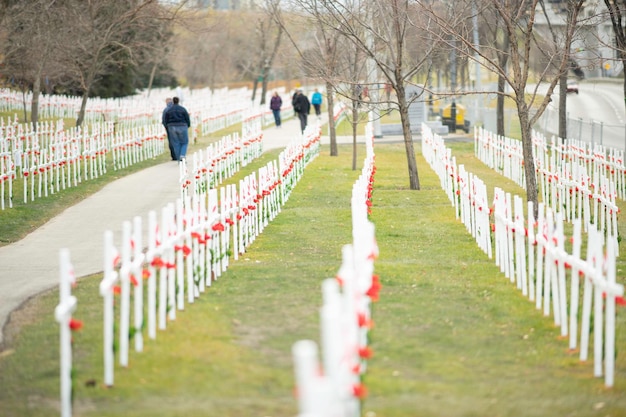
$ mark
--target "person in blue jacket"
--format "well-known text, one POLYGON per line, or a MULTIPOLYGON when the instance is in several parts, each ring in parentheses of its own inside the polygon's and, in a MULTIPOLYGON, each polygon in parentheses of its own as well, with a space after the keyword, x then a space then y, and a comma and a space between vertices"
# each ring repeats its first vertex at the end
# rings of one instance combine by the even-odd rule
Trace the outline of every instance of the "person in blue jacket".
POLYGON ((315 89, 311 99, 311 104, 314 106, 315 112, 318 117, 319 118, 321 114, 322 94, 317 90, 319 89, 315 89))
POLYGON ((186 109, 179 104, 180 100, 177 96, 172 98, 173 104, 168 108, 166 110, 163 116, 163 120, 171 139, 174 152, 174 158, 179 161, 183 160, 186 156, 189 141, 188 136, 188 130, 190 126, 190 118, 186 109))

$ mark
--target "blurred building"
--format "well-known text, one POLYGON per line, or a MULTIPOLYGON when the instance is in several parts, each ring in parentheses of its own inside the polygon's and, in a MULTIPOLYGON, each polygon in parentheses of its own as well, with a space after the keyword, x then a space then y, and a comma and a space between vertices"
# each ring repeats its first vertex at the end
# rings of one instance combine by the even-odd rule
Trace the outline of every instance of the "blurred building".
POLYGON ((253 9, 258 7, 261 0, 190 0, 189 5, 196 8, 203 9, 226 10, 253 9))
MULTIPOLYGON (((603 1, 599 0, 586 0, 579 16, 579 27, 571 48, 572 60, 571 66, 583 72, 585 78, 606 77, 619 76, 623 69, 622 63, 615 48, 615 36, 608 11, 603 1)), ((535 29, 546 39, 551 39, 548 22, 557 30, 565 27, 567 19, 567 4, 570 0, 547 0, 545 4, 546 8, 545 13, 539 5, 536 10, 535 29)))

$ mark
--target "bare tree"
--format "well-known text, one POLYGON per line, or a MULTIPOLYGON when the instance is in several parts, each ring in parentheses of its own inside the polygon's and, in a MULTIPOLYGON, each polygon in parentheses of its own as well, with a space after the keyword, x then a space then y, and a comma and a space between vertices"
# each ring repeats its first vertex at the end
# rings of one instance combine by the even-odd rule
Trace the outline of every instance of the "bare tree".
MULTIPOLYGON (((38 120, 38 107, 42 78, 50 79, 55 77, 61 70, 57 57, 63 53, 63 43, 68 41, 64 34, 63 27, 65 23, 62 12, 52 1, 36 0, 31 2, 17 2, 8 8, 5 23, 8 34, 7 42, 5 46, 5 56, 4 60, 5 70, 10 73, 17 82, 24 95, 32 87, 31 116, 31 121, 35 127, 38 120)), ((24 119, 28 120, 26 111, 24 107, 24 119)))
POLYGON ((253 85, 252 100, 256 99, 255 98, 258 81, 261 81, 261 91, 260 104, 265 104, 269 74, 280 47, 283 31, 283 27, 280 23, 280 0, 266 0, 264 7, 263 6, 264 13, 258 18, 255 30, 257 46, 253 49, 257 52, 256 69, 253 85))
MULTIPOLYGON (((381 76, 396 91, 397 103, 400 114, 406 154, 410 189, 419 190, 420 186, 408 110, 412 100, 422 100, 421 96, 408 98, 405 89, 407 84, 414 84, 414 78, 419 72, 428 73, 429 56, 433 48, 429 34, 424 28, 429 22, 424 21, 419 2, 404 0, 395 0, 349 1, 339 2, 328 0, 320 0, 315 3, 328 18, 326 25, 351 41, 355 47, 362 51, 365 57, 373 61, 381 76), (424 47, 417 54, 408 54, 408 48, 416 43, 424 47)), ((365 86, 371 89, 377 88, 378 80, 374 80, 374 84, 365 86)), ((373 101, 373 105, 381 104, 373 101)))
POLYGON ((67 67, 79 81, 82 92, 82 100, 77 125, 81 125, 84 119, 87 101, 91 90, 98 78, 107 67, 124 64, 128 62, 135 62, 137 52, 143 48, 154 48, 152 44, 139 35, 147 30, 157 20, 163 17, 159 15, 155 15, 155 11, 163 11, 157 0, 125 0, 113 2, 106 0, 75 0, 68 3, 66 20, 73 22, 67 26, 68 34, 72 40, 68 45, 67 67))
MULTIPOLYGON (((476 52, 480 57, 480 64, 485 66, 488 70, 503 77, 511 89, 511 93, 506 95, 514 100, 521 128, 527 200, 533 202, 537 211, 538 194, 531 134, 533 126, 549 104, 552 94, 561 74, 567 71, 569 64, 569 49, 576 31, 576 23, 584 0, 569 0, 571 17, 554 49, 545 54, 546 62, 531 62, 531 50, 538 45, 538 38, 535 29, 535 15, 539 0, 492 0, 481 2, 481 13, 489 10, 496 13, 509 40, 507 47, 502 52, 508 55, 508 68, 503 68, 493 52, 497 45, 483 44, 477 49, 472 41, 455 29, 465 21, 469 22, 472 14, 472 5, 471 1, 465 3, 456 1, 454 11, 430 8, 432 18, 436 20, 443 33, 453 36, 456 42, 465 46, 471 53, 471 60, 476 52), (537 79, 537 84, 531 85, 529 81, 531 74, 537 79), (533 73, 533 66, 538 69, 533 73)), ((457 47, 451 43, 447 43, 452 47, 457 47)))
MULTIPOLYGON (((309 20, 308 27, 313 36, 301 45, 298 35, 302 30, 302 24, 289 25, 284 16, 278 9, 275 14, 277 22, 284 30, 299 56, 301 61, 301 70, 305 75, 314 79, 320 79, 324 81, 328 116, 328 127, 330 143, 330 156, 338 156, 338 150, 334 116, 335 94, 335 83, 338 71, 338 59, 342 54, 339 47, 340 37, 338 32, 324 22, 327 18, 316 0, 300 0, 296 2, 298 9, 302 9, 309 20)), ((289 17, 295 21, 300 21, 300 17, 292 13, 289 17)))
MULTIPOLYGON (((619 59, 621 60, 623 66, 626 70, 626 0, 603 0, 608 10, 615 36, 615 45, 619 59)), ((626 77, 625 75, 623 87, 625 100, 626 105, 626 77)))

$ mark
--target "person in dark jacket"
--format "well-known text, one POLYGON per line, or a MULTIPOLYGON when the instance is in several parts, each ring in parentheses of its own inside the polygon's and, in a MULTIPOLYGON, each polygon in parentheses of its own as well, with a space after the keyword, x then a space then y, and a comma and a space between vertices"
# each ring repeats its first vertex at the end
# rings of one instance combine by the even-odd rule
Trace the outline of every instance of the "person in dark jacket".
POLYGON ((293 99, 293 107, 300 121, 301 129, 303 133, 307 125, 308 120, 308 115, 310 111, 311 106, 307 96, 302 93, 302 90, 298 90, 295 95, 293 99))
POLYGON ((282 105, 282 100, 278 93, 276 92, 275 91, 270 101, 270 108, 272 111, 274 116, 276 128, 281 126, 281 118, 280 113, 282 105))
POLYGON ((179 161, 185 158, 189 142, 188 135, 188 130, 190 126, 190 118, 186 109, 179 104, 179 98, 174 96, 172 105, 165 112, 163 116, 163 122, 168 130, 174 151, 174 158, 179 161))
POLYGON ((166 106, 163 111, 162 114, 162 123, 166 131, 168 144, 169 149, 172 160, 176 160, 174 149, 165 121, 165 114, 168 109, 172 106, 173 102, 172 103, 172 98, 169 97, 165 99, 166 106))

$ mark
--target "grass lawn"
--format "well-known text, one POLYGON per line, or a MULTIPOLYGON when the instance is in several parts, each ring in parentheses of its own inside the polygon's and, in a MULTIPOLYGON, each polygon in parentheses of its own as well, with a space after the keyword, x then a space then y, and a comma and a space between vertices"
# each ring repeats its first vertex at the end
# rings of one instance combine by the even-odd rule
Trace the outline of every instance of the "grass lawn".
MULTIPOLYGON (((376 170, 372 218, 381 255, 374 265, 383 287, 373 311, 375 325, 370 334, 373 353, 364 381, 369 393, 361 406, 365 417, 461 416, 467 417, 626 416, 626 358, 620 348, 626 345, 626 311, 618 308, 616 387, 605 390, 603 380, 593 377, 592 362, 580 363, 576 352, 570 352, 551 318, 544 317, 499 271, 493 260, 489 260, 456 218, 436 176, 423 159, 415 143, 422 191, 409 191, 403 144, 376 145, 376 170)), ((102 301, 98 293, 99 276, 82 278, 74 291, 79 301, 75 317, 84 321, 84 329, 74 334, 75 416, 222 416, 296 416, 291 346, 300 339, 319 340, 319 313, 322 279, 335 276, 340 265, 341 246, 351 242, 350 191, 360 171, 351 171, 350 146, 339 146, 339 157, 329 157, 327 146, 308 168, 279 215, 238 261, 232 261, 227 272, 152 341, 145 340, 145 353, 131 353, 128 369, 116 368, 114 389, 102 386, 102 301)), ((55 290, 30 299, 15 315, 9 328, 10 344, 0 357, 0 415, 4 417, 58 416, 58 327, 52 315, 59 296, 55 290)), ((487 183, 491 198, 494 184, 523 196, 523 190, 475 160, 472 143, 451 143, 456 160, 487 183)), ((619 261, 618 281, 624 282, 624 261, 619 261)))

